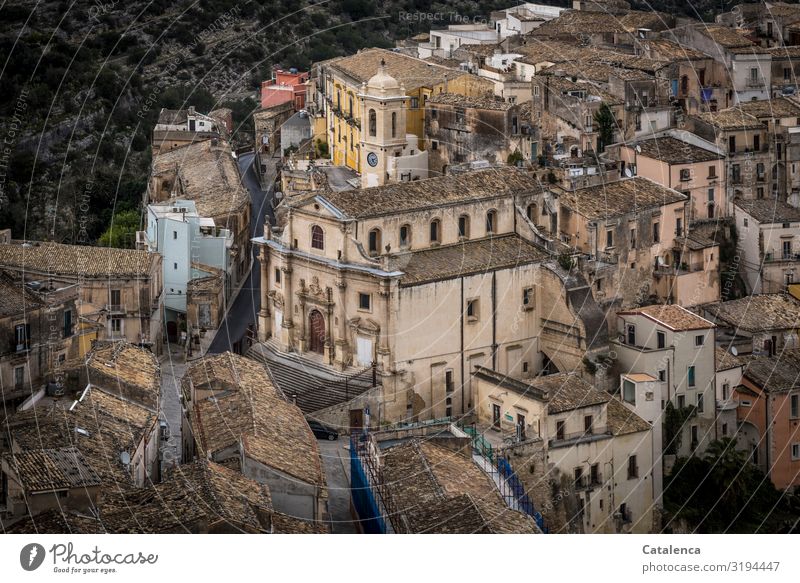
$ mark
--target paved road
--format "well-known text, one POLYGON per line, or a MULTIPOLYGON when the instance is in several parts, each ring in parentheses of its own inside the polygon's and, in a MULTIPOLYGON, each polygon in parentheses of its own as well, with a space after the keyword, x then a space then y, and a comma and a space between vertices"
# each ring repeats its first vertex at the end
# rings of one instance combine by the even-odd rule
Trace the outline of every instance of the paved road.
POLYGON ((161 448, 162 452, 162 473, 167 468, 172 465, 181 463, 181 428, 182 410, 180 400, 180 382, 186 370, 184 351, 183 347, 168 344, 164 354, 161 358, 161 416, 166 420, 171 435, 166 443, 162 442, 161 448))
POLYGON ((328 506, 333 534, 355 534, 359 532, 353 522, 350 512, 349 465, 349 452, 344 448, 348 445, 347 437, 344 436, 335 441, 318 441, 328 488, 328 506))
MULTIPOLYGON (((260 262, 254 257, 252 270, 235 299, 220 327, 207 353, 212 355, 234 349, 233 345, 245 336, 248 326, 255 324, 260 306, 260 262)), ((251 234, 254 238, 263 236, 266 215, 274 223, 274 212, 272 206, 273 188, 277 159, 271 159, 268 164, 267 190, 263 190, 255 173, 253 152, 239 156, 238 162, 243 184, 250 193, 252 203, 251 234)))

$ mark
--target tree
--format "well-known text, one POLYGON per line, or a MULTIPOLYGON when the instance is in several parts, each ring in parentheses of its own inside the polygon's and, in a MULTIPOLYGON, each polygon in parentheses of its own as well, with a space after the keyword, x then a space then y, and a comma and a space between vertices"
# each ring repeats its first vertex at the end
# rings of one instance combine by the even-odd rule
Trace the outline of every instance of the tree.
POLYGON ((113 216, 111 224, 105 232, 99 237, 98 244, 105 247, 130 248, 135 248, 136 234, 140 226, 140 216, 139 212, 132 210, 117 213, 113 216))
POLYGON ((604 102, 594 115, 594 120, 598 127, 599 138, 598 145, 598 152, 603 152, 607 145, 613 143, 614 133, 617 126, 617 122, 615 117, 609 106, 604 102))

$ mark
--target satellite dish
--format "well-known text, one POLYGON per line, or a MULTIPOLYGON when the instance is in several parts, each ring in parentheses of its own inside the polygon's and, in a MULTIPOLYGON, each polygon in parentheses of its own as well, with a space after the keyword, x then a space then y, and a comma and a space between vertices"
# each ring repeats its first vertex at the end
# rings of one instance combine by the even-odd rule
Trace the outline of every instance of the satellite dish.
POLYGON ((730 351, 733 356, 738 356, 738 351, 736 347, 735 346, 731 346, 730 351))
POLYGON ((124 466, 128 466, 130 463, 130 455, 128 452, 124 451, 120 453, 120 460, 124 466))
POLYGON ((630 168, 626 167, 624 171, 625 176, 629 178, 633 177, 633 174, 630 168))

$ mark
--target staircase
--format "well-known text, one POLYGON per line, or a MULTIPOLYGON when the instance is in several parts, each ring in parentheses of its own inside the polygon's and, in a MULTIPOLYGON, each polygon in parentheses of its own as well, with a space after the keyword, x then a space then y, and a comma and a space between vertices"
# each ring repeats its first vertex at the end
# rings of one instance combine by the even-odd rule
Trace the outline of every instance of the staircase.
MULTIPOLYGON (((307 414, 349 401, 355 397, 373 388, 371 367, 363 369, 350 368, 341 373, 328 366, 300 354, 281 352, 275 343, 269 342, 257 343, 247 352, 247 357, 264 363, 275 385, 283 392, 287 399, 295 401, 302 411, 307 414)), ((380 376, 376 375, 377 386, 380 386, 380 376)))

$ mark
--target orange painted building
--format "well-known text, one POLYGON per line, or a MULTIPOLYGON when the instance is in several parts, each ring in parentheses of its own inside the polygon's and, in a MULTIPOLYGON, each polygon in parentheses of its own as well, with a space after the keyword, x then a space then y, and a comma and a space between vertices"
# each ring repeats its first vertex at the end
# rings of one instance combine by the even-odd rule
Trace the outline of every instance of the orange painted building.
POLYGON ((295 110, 304 110, 307 84, 309 76, 309 72, 299 72, 295 69, 286 70, 276 69, 273 74, 273 78, 262 82, 261 89, 261 108, 268 108, 288 102, 292 102, 295 110))
POLYGON ((736 390, 738 400, 737 419, 739 428, 737 436, 738 448, 751 452, 751 460, 768 475, 776 488, 784 489, 800 485, 800 349, 791 349, 772 357, 756 357, 747 362, 741 384, 736 390))

